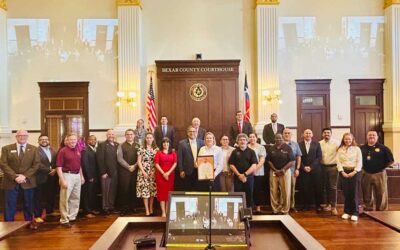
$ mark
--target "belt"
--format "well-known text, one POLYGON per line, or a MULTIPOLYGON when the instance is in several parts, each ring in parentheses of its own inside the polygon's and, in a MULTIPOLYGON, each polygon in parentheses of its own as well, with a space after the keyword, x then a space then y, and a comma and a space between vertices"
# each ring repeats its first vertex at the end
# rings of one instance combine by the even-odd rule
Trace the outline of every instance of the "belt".
POLYGON ((336 164, 322 164, 323 166, 328 167, 335 167, 338 165, 336 164))
POLYGON ((79 171, 64 171, 64 170, 61 172, 65 173, 74 174, 78 174, 81 172, 79 171))
POLYGON ((343 167, 343 169, 349 171, 350 169, 352 172, 355 168, 356 167, 343 167))

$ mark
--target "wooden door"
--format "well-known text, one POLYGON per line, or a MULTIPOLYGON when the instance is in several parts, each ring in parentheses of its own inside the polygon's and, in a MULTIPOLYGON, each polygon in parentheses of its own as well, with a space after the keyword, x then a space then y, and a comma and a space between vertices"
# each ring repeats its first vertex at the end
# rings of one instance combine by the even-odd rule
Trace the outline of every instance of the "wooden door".
POLYGON ((61 143, 66 134, 72 132, 77 134, 80 138, 81 141, 87 138, 89 132, 88 115, 88 82, 59 82, 55 83, 45 82, 40 82, 41 108, 41 114, 42 118, 41 127, 41 132, 48 135, 53 148, 57 149, 61 143))
POLYGON ((326 80, 296 80, 297 104, 297 130, 298 140, 301 140, 304 129, 312 129, 314 136, 314 140, 320 140, 322 135, 321 132, 324 127, 330 127, 330 79, 326 80))
POLYGON ((351 121, 351 131, 355 136, 357 143, 362 144, 366 142, 367 131, 374 130, 378 132, 379 140, 383 144, 383 132, 382 128, 383 118, 383 87, 384 79, 349 79, 350 85, 351 121))
POLYGON ((235 115, 238 108, 238 84, 239 60, 210 61, 200 60, 195 61, 156 61, 157 69, 157 92, 156 103, 159 99, 157 107, 158 120, 163 116, 167 117, 170 124, 175 127, 176 135, 176 146, 179 140, 186 138, 186 129, 191 123, 192 117, 198 117, 201 121, 201 127, 214 133, 217 139, 223 134, 228 134, 230 125, 235 121, 235 115), (196 96, 196 90, 199 91, 199 96, 196 96))

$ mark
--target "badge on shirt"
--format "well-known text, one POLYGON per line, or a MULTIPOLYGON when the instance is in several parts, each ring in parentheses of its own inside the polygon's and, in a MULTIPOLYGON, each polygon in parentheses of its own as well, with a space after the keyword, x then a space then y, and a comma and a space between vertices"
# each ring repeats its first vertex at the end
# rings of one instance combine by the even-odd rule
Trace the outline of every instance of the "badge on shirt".
POLYGON ((11 150, 10 153, 17 153, 17 150, 11 150))
POLYGON ((371 156, 369 154, 367 157, 367 160, 371 160, 371 156))
POLYGON ((380 148, 375 148, 375 152, 380 152, 380 148))

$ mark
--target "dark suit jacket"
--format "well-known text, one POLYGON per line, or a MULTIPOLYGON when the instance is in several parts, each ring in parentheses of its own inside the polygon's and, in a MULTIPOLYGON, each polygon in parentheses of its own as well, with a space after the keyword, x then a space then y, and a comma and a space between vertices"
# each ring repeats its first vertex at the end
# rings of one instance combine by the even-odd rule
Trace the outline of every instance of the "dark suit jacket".
POLYGON ((314 141, 312 141, 310 145, 309 151, 307 154, 304 140, 300 142, 299 141, 299 146, 302 153, 301 160, 301 169, 303 169, 305 165, 306 166, 310 166, 312 169, 317 167, 320 166, 320 162, 322 158, 322 151, 319 143, 314 141))
MULTIPOLYGON (((178 163, 177 161, 179 172, 184 171, 186 175, 190 175, 193 173, 194 165, 194 159, 190 145, 189 139, 183 139, 185 140, 181 140, 178 146, 178 163)), ((197 153, 198 153, 201 147, 204 146, 204 141, 199 139, 196 139, 197 145, 197 153)))
POLYGON ((50 147, 51 156, 51 160, 50 162, 44 150, 40 147, 38 147, 38 151, 40 156, 40 163, 38 171, 36 173, 36 180, 37 184, 42 184, 47 182, 48 177, 51 167, 51 169, 55 169, 56 167, 56 162, 57 158, 56 157, 57 153, 51 148, 50 147))
POLYGON ((82 155, 81 159, 81 163, 83 175, 85 179, 86 180, 93 179, 97 179, 98 177, 98 173, 97 168, 98 170, 96 158, 96 153, 90 146, 86 145, 85 149, 82 151, 81 155, 82 155))
POLYGON ((40 157, 37 149, 34 145, 27 144, 25 149, 24 156, 21 161, 18 156, 17 144, 14 143, 3 147, 0 160, 0 166, 4 174, 3 181, 2 185, 3 189, 13 189, 17 184, 15 180, 17 174, 23 174, 27 179, 26 183, 22 183, 21 186, 24 189, 28 189, 36 187, 36 171, 38 170, 40 162, 40 157))
POLYGON ((206 131, 204 128, 200 127, 199 127, 197 135, 197 139, 205 140, 203 139, 205 139, 205 135, 206 131))
MULTIPOLYGON (((272 123, 271 123, 264 125, 263 134, 263 139, 266 144, 275 144, 275 135, 272 127, 272 123)), ((277 123, 277 133, 278 133, 282 134, 285 127, 283 124, 277 123)))
POLYGON ((99 169, 100 175, 103 175, 107 173, 110 177, 117 175, 118 162, 117 159, 117 149, 119 144, 115 141, 113 145, 107 141, 106 141, 99 144, 96 152, 96 156, 97 164, 99 169))
MULTIPOLYGON (((161 149, 162 147, 162 138, 164 137, 162 131, 162 125, 155 127, 154 135, 157 146, 161 149)), ((174 144, 175 134, 174 127, 170 125, 167 125, 167 128, 166 137, 168 137, 171 141, 170 145, 173 147, 175 146, 174 144)))
MULTIPOLYGON (((236 143, 236 138, 239 133, 238 128, 237 122, 235 122, 231 127, 229 133, 230 140, 230 144, 233 145, 236 143)), ((242 133, 244 133, 248 135, 252 132, 253 132, 253 129, 251 123, 244 121, 243 122, 242 133)))

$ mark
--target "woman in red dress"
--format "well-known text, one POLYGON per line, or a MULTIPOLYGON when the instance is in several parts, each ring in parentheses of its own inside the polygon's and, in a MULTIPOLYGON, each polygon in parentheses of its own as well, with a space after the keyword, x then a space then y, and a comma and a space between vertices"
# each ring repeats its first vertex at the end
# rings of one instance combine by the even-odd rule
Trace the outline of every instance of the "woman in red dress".
POLYGON ((177 160, 176 153, 172 149, 170 145, 170 139, 165 136, 162 140, 162 150, 159 150, 155 156, 154 162, 157 170, 156 175, 157 195, 157 199, 159 200, 162 213, 162 217, 166 217, 166 204, 168 200, 168 192, 173 190, 175 174, 174 176, 174 170, 177 164, 177 160))

